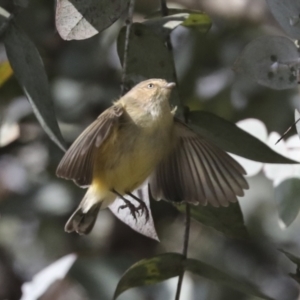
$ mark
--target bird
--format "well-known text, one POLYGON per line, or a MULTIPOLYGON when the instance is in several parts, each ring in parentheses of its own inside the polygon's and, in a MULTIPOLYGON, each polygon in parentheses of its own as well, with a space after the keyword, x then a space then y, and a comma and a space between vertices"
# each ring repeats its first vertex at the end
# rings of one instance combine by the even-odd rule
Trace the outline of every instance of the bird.
POLYGON ((128 208, 135 219, 138 214, 145 212, 147 220, 149 214, 143 201, 131 193, 147 181, 152 198, 159 200, 164 200, 178 203, 183 202, 198 205, 227 206, 232 202, 237 202, 237 196, 243 196, 248 184, 245 178, 246 173, 241 165, 223 150, 192 130, 188 125, 175 116, 175 111, 169 103, 171 92, 175 86, 175 82, 168 82, 163 79, 155 78, 140 82, 107 109, 92 123, 85 129, 69 148, 58 165, 56 172, 57 176, 65 179, 72 180, 81 187, 88 188, 78 207, 69 219, 65 226, 65 232, 76 232, 81 235, 90 233, 95 223, 99 210, 105 209, 119 197, 125 202, 119 209, 128 208), (135 207, 128 197, 138 201, 139 205, 135 207))

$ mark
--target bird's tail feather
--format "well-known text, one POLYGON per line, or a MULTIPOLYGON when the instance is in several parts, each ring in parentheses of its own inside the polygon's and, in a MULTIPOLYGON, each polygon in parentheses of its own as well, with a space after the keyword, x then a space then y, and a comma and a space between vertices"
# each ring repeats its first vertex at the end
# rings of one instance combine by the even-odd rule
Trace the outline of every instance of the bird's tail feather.
POLYGON ((79 206, 69 219, 66 224, 65 227, 65 231, 68 232, 72 232, 74 231, 81 235, 90 233, 90 232, 94 226, 99 210, 101 206, 101 202, 95 204, 89 208, 89 210, 85 212, 83 208, 83 205, 81 203, 79 206))

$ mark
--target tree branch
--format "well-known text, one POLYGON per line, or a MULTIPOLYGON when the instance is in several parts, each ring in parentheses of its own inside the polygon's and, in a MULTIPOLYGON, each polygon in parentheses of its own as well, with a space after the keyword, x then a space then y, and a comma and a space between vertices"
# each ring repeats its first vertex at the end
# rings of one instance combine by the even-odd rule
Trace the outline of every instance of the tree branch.
MULTIPOLYGON (((190 226, 190 208, 189 204, 186 204, 186 212, 185 227, 184 238, 183 249, 182 253, 186 260, 187 257, 189 240, 190 226)), ((184 272, 183 270, 182 272, 179 276, 177 286, 176 294, 175 296, 175 300, 179 300, 180 298, 181 289, 183 280, 184 272)))
POLYGON ((124 52, 123 63, 122 76, 121 91, 121 95, 124 95, 126 92, 126 86, 127 66, 128 53, 129 45, 129 40, 132 22, 133 14, 134 12, 135 0, 130 0, 128 11, 128 15, 125 22, 126 24, 126 32, 125 39, 124 52))

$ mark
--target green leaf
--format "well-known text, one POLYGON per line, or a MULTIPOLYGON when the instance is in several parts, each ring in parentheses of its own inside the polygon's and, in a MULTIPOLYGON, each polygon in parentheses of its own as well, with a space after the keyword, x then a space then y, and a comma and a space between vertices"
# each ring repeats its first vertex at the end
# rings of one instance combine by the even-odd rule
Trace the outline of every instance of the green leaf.
POLYGON ((57 0, 56 11, 56 27, 61 37, 66 40, 77 40, 86 39, 91 37, 102 31, 114 23, 121 15, 128 6, 130 0, 113 0, 115 1, 107 0, 57 0))
MULTIPOLYGON (((136 83, 149 78, 163 78, 170 82, 176 82, 176 75, 172 55, 161 38, 145 25, 137 23, 132 24, 129 40, 129 44, 127 64, 127 77, 125 83, 126 87, 131 87, 136 83)), ((124 27, 120 32, 118 37, 117 46, 118 54, 121 62, 123 65, 125 36, 126 28, 124 27)), ((175 105, 180 106, 179 96, 177 88, 174 88, 171 96, 171 102, 175 105)))
POLYGON ((151 18, 142 23, 150 28, 157 34, 165 40, 169 36, 172 31, 180 25, 186 27, 196 30, 202 33, 206 33, 211 27, 212 23, 210 17, 202 11, 181 9, 173 9, 169 11, 168 16, 162 17, 160 12, 150 15, 151 18))
POLYGON ((195 29, 203 33, 205 33, 211 28, 212 24, 210 17, 204 13, 191 13, 188 17, 181 25, 190 28, 195 29))
POLYGON ((234 124, 222 118, 210 113, 202 111, 191 111, 188 116, 190 122, 192 123, 188 125, 201 135, 210 140, 224 150, 237 155, 256 161, 267 163, 293 164, 300 163, 285 157, 275 152, 265 144, 250 134, 241 129, 234 124))
POLYGON ((129 289, 134 287, 150 285, 160 282, 179 275, 183 270, 182 263, 184 259, 184 255, 173 253, 166 253, 154 257, 149 259, 144 259, 133 265, 125 272, 118 284, 113 299, 116 299, 120 294, 129 289))
MULTIPOLYGON (((190 205, 190 209, 191 217, 202 224, 213 228, 221 232, 225 235, 229 237, 245 239, 249 237, 247 230, 244 224, 244 221, 241 209, 239 203, 231 203, 228 207, 222 207, 216 208, 209 205, 205 206, 200 205, 196 206, 190 205)), ((179 204, 174 206, 180 211, 184 213, 185 211, 185 204, 179 204)))
POLYGON ((299 63, 299 58, 298 49, 294 43, 289 38, 278 36, 263 36, 254 40, 247 45, 234 64, 233 69, 237 72, 245 75, 262 85, 278 90, 292 88, 297 86, 297 71, 299 63))
POLYGON ((236 290, 238 290, 247 294, 256 296, 265 299, 273 299, 268 296, 262 293, 255 285, 240 278, 236 278, 207 264, 195 259, 187 259, 184 263, 184 267, 186 271, 190 271, 193 273, 205 278, 210 279, 216 282, 236 290))
POLYGON ((189 271, 202 277, 209 279, 226 286, 239 291, 266 299, 273 299, 262 293, 259 288, 250 282, 240 278, 236 278, 229 274, 219 270, 214 267, 195 259, 185 259, 184 255, 173 253, 166 253, 151 258, 142 260, 132 266, 124 273, 117 286, 113 299, 116 299, 120 294, 129 289, 135 287, 155 284, 173 277, 178 276, 184 271, 189 271))
MULTIPOLYGON (((184 9, 169 8, 168 11, 168 16, 176 15, 181 14, 204 14, 206 13, 200 10, 184 9)), ((146 19, 157 18, 162 16, 161 10, 156 10, 158 11, 155 11, 146 16, 146 19)))
POLYGON ((292 178, 284 181, 278 185, 275 189, 275 198, 277 205, 280 218, 287 227, 294 221, 298 214, 300 209, 300 178, 292 178))
POLYGON ((65 143, 60 131, 56 118, 54 108, 50 94, 48 81, 41 58, 35 46, 25 34, 12 22, 5 32, 4 42, 8 58, 15 75, 18 81, 31 104, 34 112, 41 125, 50 138, 63 150, 65 150, 65 143))

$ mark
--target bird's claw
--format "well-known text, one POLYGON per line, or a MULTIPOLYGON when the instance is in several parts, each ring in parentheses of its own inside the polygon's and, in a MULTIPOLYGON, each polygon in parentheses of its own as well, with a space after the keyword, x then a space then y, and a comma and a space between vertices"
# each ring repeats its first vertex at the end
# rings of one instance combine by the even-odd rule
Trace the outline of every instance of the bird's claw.
POLYGON ((149 219, 149 211, 145 203, 141 201, 140 203, 139 201, 139 206, 136 208, 141 212, 139 212, 141 216, 144 212, 145 216, 145 223, 147 223, 149 219))
POLYGON ((145 213, 146 224, 149 219, 149 212, 147 207, 143 201, 139 202, 139 206, 136 206, 134 205, 128 200, 123 199, 123 201, 126 203, 123 205, 119 206, 118 211, 118 213, 120 209, 124 209, 127 208, 129 209, 131 214, 137 223, 137 213, 138 215, 138 216, 142 216, 143 213, 145 213))

